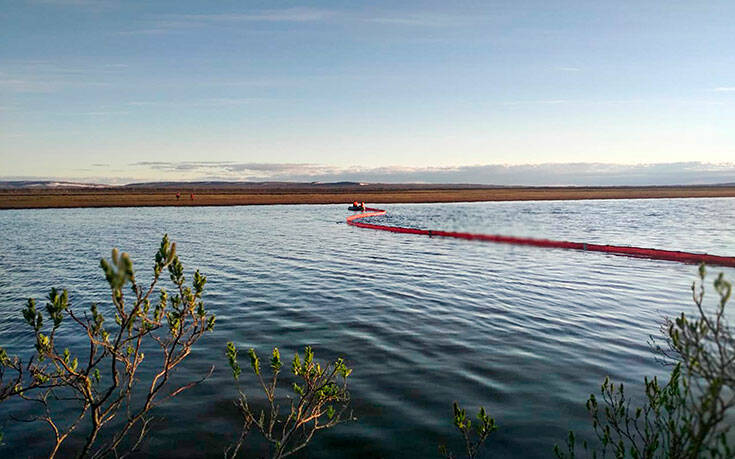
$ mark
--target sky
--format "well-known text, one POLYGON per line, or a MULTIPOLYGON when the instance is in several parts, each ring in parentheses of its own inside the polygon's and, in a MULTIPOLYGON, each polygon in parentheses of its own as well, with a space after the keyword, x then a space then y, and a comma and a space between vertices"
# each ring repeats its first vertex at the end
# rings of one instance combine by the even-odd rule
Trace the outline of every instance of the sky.
POLYGON ((298 2, 284 1, 0 0, 0 179, 55 179, 118 183, 164 180, 327 180, 493 183, 506 184, 735 183, 735 1, 436 1, 298 2))

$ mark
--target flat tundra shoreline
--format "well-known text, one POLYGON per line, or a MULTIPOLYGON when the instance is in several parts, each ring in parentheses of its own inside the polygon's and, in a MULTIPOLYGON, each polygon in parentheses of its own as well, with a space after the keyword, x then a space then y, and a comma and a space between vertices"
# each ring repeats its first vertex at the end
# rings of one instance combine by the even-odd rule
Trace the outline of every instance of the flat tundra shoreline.
POLYGON ((700 186, 630 187, 495 187, 394 185, 372 185, 365 187, 332 187, 328 186, 281 188, 254 187, 244 188, 199 187, 183 186, 179 188, 153 189, 124 187, 93 189, 58 188, 54 189, 12 189, 0 190, 0 209, 104 207, 188 206, 276 205, 281 204, 346 204, 356 200, 371 204, 406 203, 429 203, 503 201, 613 199, 735 197, 735 185, 700 186))

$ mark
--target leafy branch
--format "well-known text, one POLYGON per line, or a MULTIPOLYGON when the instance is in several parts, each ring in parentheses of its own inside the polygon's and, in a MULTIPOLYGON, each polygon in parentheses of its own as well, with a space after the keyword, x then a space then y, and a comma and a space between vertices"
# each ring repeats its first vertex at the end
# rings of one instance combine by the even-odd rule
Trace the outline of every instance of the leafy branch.
POLYGON ((169 381, 176 367, 184 361, 200 337, 214 328, 215 316, 206 312, 202 299, 206 278, 197 271, 193 276, 191 287, 185 285, 184 269, 176 253, 176 246, 164 235, 155 258, 152 281, 146 287, 138 283, 130 256, 113 248, 110 260, 102 259, 100 264, 108 284, 115 325, 106 326, 106 320, 95 303, 81 315, 70 304, 68 291, 52 288, 45 306, 45 316, 51 324, 44 327, 44 314, 37 310, 35 299, 28 300, 22 315, 34 334, 34 353, 25 364, 17 357, 11 357, 0 347, 0 402, 15 396, 34 403, 43 413, 27 420, 46 423, 53 436, 54 443, 48 457, 54 457, 65 440, 86 420, 89 432, 79 453, 79 457, 119 456, 123 440, 136 431, 126 450, 131 452, 138 448, 150 427, 149 412, 156 406, 207 378, 169 389, 169 381), (61 348, 57 342, 57 333, 65 319, 81 329, 87 338, 89 347, 86 353, 75 355, 67 348, 61 348), (144 349, 157 349, 159 363, 150 380, 142 381, 138 369, 146 357, 144 349), (77 411, 71 422, 62 426, 51 400, 64 400, 76 404, 77 411), (150 300, 165 268, 176 292, 171 298, 165 289, 158 289, 158 301, 150 300), (104 427, 120 418, 120 413, 124 413, 113 432, 100 442, 100 434, 104 427))
MULTIPOLYGON (((704 307, 706 269, 700 265, 699 281, 692 284, 693 300, 698 312, 694 318, 683 313, 675 319, 667 319, 662 328, 664 345, 656 345, 657 339, 653 344, 666 363, 675 362, 668 383, 661 385, 657 379, 645 379, 645 404, 634 408, 622 384, 616 385, 606 378, 601 387, 601 402, 592 394, 586 404, 598 442, 593 448, 585 442, 581 446, 595 457, 621 457, 630 456, 636 458, 696 458, 700 457, 727 458, 735 456, 735 449, 727 442, 731 425, 725 421, 735 403, 735 330, 726 321, 726 308, 733 286, 720 274, 712 284, 720 299, 711 312, 704 307)), ((558 457, 575 457, 576 440, 571 431, 564 452, 557 445, 554 451, 558 457)))
MULTIPOLYGON (((463 437, 467 458, 472 459, 476 457, 484 443, 491 433, 498 429, 494 419, 487 414, 484 407, 480 407, 477 416, 478 423, 474 431, 472 428, 472 421, 468 419, 465 410, 459 406, 457 402, 453 402, 453 422, 455 427, 463 437)), ((446 445, 441 445, 439 448, 441 455, 450 459, 455 457, 454 453, 447 449, 446 445)))
MULTIPOLYGON (((307 346, 304 350, 303 360, 297 352, 294 356, 291 366, 293 395, 286 396, 288 411, 282 413, 276 397, 276 389, 283 364, 278 348, 273 348, 269 365, 271 373, 270 378, 265 378, 261 370, 261 361, 253 348, 249 349, 248 354, 252 371, 265 395, 268 408, 258 411, 251 407, 244 393, 240 390, 240 397, 236 404, 244 421, 239 439, 225 451, 225 456, 231 458, 236 457, 250 429, 254 426, 270 444, 273 458, 287 457, 306 447, 316 432, 333 427, 344 422, 354 420, 351 412, 347 414, 350 398, 346 382, 352 372, 340 358, 323 366, 315 361, 313 350, 307 346)), ((231 341, 227 346, 226 354, 235 379, 238 383, 242 370, 237 359, 238 350, 231 341)))

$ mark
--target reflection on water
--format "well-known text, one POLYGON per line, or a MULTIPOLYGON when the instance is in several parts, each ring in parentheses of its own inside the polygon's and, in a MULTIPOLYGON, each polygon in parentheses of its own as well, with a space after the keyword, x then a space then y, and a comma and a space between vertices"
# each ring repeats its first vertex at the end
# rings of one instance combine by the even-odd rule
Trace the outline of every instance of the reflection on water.
MULTIPOLYGON (((223 352, 226 341, 233 340, 242 348, 254 347, 264 353, 277 344, 285 357, 309 343, 323 359, 343 355, 354 369, 351 389, 357 422, 321 434, 304 455, 314 457, 368 456, 373 457, 436 456, 438 443, 447 441, 458 450, 451 423, 451 402, 456 399, 472 411, 483 403, 501 426, 488 443, 499 456, 549 457, 553 443, 563 441, 568 430, 588 427, 584 401, 606 375, 637 387, 644 376, 665 373, 655 362, 646 342, 665 316, 690 309, 689 288, 696 268, 676 263, 561 250, 502 245, 377 232, 345 226, 346 206, 291 206, 29 210, 0 212, 0 344, 15 352, 31 338, 21 323, 20 311, 27 296, 43 296, 51 286, 69 287, 73 304, 85 308, 93 301, 104 301, 104 280, 97 263, 114 245, 131 253, 141 279, 150 275, 153 255, 164 231, 171 236, 189 273, 198 268, 209 277, 205 301, 218 318, 214 335, 205 336, 179 376, 183 378, 204 374, 212 363, 217 366, 212 379, 157 410, 164 417, 145 451, 177 455, 221 457, 223 447, 235 436, 240 421, 232 402, 236 396, 223 352)), ((385 205, 389 215, 374 220, 399 225, 708 252, 723 255, 735 255, 735 199, 681 199, 409 205, 385 205)), ((0 456, 36 455, 45 451, 43 426, 12 423, 7 416, 23 414, 19 404, 4 404, 0 424, 6 436, 0 456)), ((254 381, 244 377, 242 390, 255 394, 254 381)), ((259 452, 262 444, 249 442, 250 452, 259 452)), ((723 269, 733 279, 734 269, 723 269)))

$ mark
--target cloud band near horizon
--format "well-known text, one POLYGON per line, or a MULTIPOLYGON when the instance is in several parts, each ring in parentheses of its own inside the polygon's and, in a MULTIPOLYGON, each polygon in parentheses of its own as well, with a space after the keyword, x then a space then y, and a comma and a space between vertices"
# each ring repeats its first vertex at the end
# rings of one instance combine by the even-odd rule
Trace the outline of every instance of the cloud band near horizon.
MULTIPOLYGON (((680 185, 735 183, 735 163, 680 162, 645 164, 571 163, 558 163, 511 165, 496 164, 448 167, 376 167, 354 166, 348 168, 308 163, 269 163, 222 161, 143 161, 130 164, 128 177, 124 179, 110 179, 102 176, 95 178, 104 183, 125 183, 145 181, 138 177, 154 175, 159 181, 259 181, 332 182, 347 181, 373 183, 457 183, 491 185, 572 186, 680 185)), ((85 177, 83 181, 95 181, 94 177, 85 177)))

